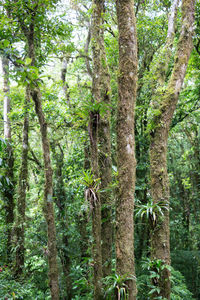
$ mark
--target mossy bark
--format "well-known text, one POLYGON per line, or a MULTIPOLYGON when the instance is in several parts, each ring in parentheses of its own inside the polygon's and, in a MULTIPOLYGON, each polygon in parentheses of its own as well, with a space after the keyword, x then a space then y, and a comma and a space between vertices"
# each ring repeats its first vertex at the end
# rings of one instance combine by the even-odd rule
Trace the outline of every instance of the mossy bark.
POLYGON ((67 82, 66 81, 67 68, 68 64, 68 58, 64 56, 62 60, 62 61, 61 78, 63 86, 63 90, 65 97, 66 100, 69 107, 70 107, 70 99, 69 86, 67 82))
POLYGON ((92 49, 93 57, 92 88, 93 100, 94 102, 106 107, 106 111, 104 115, 101 112, 101 110, 91 111, 89 128, 91 149, 91 159, 92 171, 96 178, 100 177, 101 181, 100 186, 102 193, 98 195, 98 199, 93 208, 93 231, 94 245, 93 249, 94 265, 94 299, 101 299, 102 295, 101 284, 102 276, 106 276, 110 274, 111 270, 112 234, 111 214, 110 197, 110 193, 108 187, 110 184, 112 179, 111 174, 111 162, 110 127, 110 115, 108 105, 110 101, 110 79, 106 59, 104 44, 103 17, 104 9, 104 1, 93 0, 93 7, 91 33, 92 37, 92 49), (105 221, 101 226, 101 219, 102 215, 105 221), (101 207, 103 208, 101 217, 101 207), (103 268, 102 265, 102 259, 103 261, 103 268))
POLYGON ((5 57, 2 58, 3 77, 3 81, 4 103, 4 118, 3 116, 4 124, 4 137, 6 142, 5 157, 7 167, 5 176, 9 179, 9 182, 3 191, 3 195, 5 206, 4 204, 5 209, 6 229, 6 236, 7 242, 6 240, 7 263, 11 262, 12 235, 12 227, 14 220, 14 205, 15 207, 14 200, 14 161, 12 144, 11 133, 11 126, 9 116, 10 111, 11 113, 10 96, 9 71, 9 60, 5 57))
POLYGON ((35 104, 35 108, 39 121, 42 140, 43 154, 45 174, 44 200, 44 208, 46 221, 47 225, 48 247, 48 253, 49 275, 49 282, 52 300, 59 300, 59 295, 58 272, 57 259, 56 236, 56 232, 54 211, 53 194, 53 173, 51 165, 50 152, 50 148, 48 139, 47 134, 47 125, 42 108, 41 99, 41 94, 39 88, 35 88, 31 90, 31 95, 33 100, 35 104))
MULTIPOLYGON (((78 223, 81 240, 80 238, 81 263, 82 264, 84 264, 86 269, 85 276, 88 277, 88 259, 90 256, 89 238, 89 234, 87 230, 87 226, 88 220, 87 212, 84 210, 85 211, 81 211, 78 217, 78 223)), ((86 140, 84 147, 84 169, 85 171, 89 171, 90 169, 90 146, 88 142, 86 140)))
POLYGON ((117 129, 117 149, 118 171, 118 194, 116 206, 116 270, 119 275, 129 278, 132 276, 132 279, 128 279, 126 281, 128 296, 128 300, 135 300, 137 292, 135 275, 134 252, 134 224, 133 220, 134 202, 135 178, 136 165, 135 152, 134 121, 134 114, 136 98, 137 70, 137 47, 136 24, 134 9, 134 4, 132 0, 116 0, 119 35, 119 66, 118 93, 119 97, 118 102, 117 129))
MULTIPOLYGON (((90 206, 92 207, 92 225, 93 243, 92 247, 93 259, 94 281, 94 300, 98 300, 102 299, 102 264, 101 241, 101 205, 99 195, 97 190, 94 190, 95 195, 95 199, 89 199, 91 202, 90 206)), ((91 152, 91 161, 92 171, 95 179, 99 178, 98 159, 98 132, 99 114, 91 112, 90 115, 90 124, 89 124, 91 152)))
POLYGON ((112 172, 111 168, 112 164, 111 159, 111 146, 110 123, 110 98, 111 94, 110 81, 110 76, 106 58, 104 39, 104 1, 98 1, 94 1, 93 12, 92 34, 93 42, 93 56, 94 68, 93 75, 100 78, 93 80, 98 80, 98 83, 95 89, 98 85, 98 91, 96 91, 96 96, 95 100, 98 101, 103 108, 99 118, 98 131, 98 157, 99 175, 101 179, 100 188, 100 196, 102 216, 101 234, 102 244, 102 258, 103 278, 111 274, 112 246, 112 221, 111 216, 112 212, 111 201, 111 192, 112 172))
MULTIPOLYGON (((55 218, 54 213, 53 190, 53 173, 51 164, 50 153, 50 147, 48 137, 47 129, 47 125, 43 111, 42 106, 42 97, 41 92, 36 80, 30 84, 31 86, 30 93, 35 105, 35 109, 39 122, 42 142, 43 154, 45 176, 44 197, 44 209, 47 226, 48 252, 49 278, 49 284, 52 300, 59 300, 59 294, 58 271, 57 258, 56 235, 55 218)), ((27 40, 28 52, 29 57, 32 59, 31 65, 35 66, 36 62, 35 51, 35 14, 31 16, 31 20, 29 28, 24 28, 24 25, 21 24, 25 36, 27 40)))
POLYGON ((64 159, 64 155, 62 147, 58 143, 56 146, 55 142, 51 142, 51 148, 53 153, 53 157, 56 164, 55 174, 54 187, 54 194, 55 202, 57 206, 58 210, 58 217, 60 225, 59 226, 61 230, 62 244, 64 246, 59 249, 59 255, 62 265, 62 267, 65 278, 66 295, 65 300, 72 300, 72 285, 70 275, 71 263, 69 255, 69 240, 68 233, 69 231, 67 211, 67 198, 65 190, 64 179, 63 175, 64 159))
POLYGON ((17 245, 16 252, 16 260, 15 273, 17 277, 21 275, 23 271, 24 265, 25 248, 24 243, 25 243, 24 238, 24 234, 25 228, 24 230, 25 220, 26 198, 26 193, 28 181, 28 146, 29 124, 29 117, 28 108, 30 101, 30 96, 29 85, 26 88, 26 94, 24 108, 24 119, 22 143, 22 152, 21 165, 19 177, 18 195, 17 202, 17 212, 16 235, 16 241, 17 245))
MULTIPOLYGON (((92 211, 92 224, 93 244, 92 248, 93 256, 94 284, 94 299, 98 300, 102 299, 102 278, 103 274, 102 271, 101 232, 101 206, 99 194, 95 191, 97 197, 97 201, 94 201, 92 211)), ((100 98, 100 64, 98 58, 100 54, 100 49, 96 40, 96 30, 98 30, 98 23, 97 17, 96 2, 99 2, 94 0, 93 2, 92 25, 93 33, 92 31, 93 46, 92 44, 93 62, 93 70, 92 87, 92 91, 93 101, 99 102, 100 98)), ((90 149, 91 157, 91 165, 93 174, 96 179, 99 178, 98 152, 98 131, 100 116, 98 111, 90 111, 90 122, 89 127, 90 141, 91 151, 90 149)))
MULTIPOLYGON (((173 71, 165 90, 162 94, 155 92, 152 103, 154 108, 159 109, 159 114, 155 116, 152 122, 153 126, 151 130, 150 161, 151 187, 151 193, 154 203, 159 204, 160 201, 169 208, 169 183, 167 169, 167 143, 170 126, 178 98, 183 82, 188 62, 193 46, 192 39, 194 24, 194 0, 183 0, 182 5, 182 25, 176 53, 173 71)), ((151 232, 151 256, 153 260, 162 260, 164 264, 170 264, 169 221, 169 210, 165 210, 162 217, 157 216, 157 222, 151 232)), ((166 299, 170 299, 170 272, 166 267, 162 272, 160 278, 152 283, 156 286, 160 288, 160 292, 152 295, 153 300, 156 297, 161 296, 166 299)))

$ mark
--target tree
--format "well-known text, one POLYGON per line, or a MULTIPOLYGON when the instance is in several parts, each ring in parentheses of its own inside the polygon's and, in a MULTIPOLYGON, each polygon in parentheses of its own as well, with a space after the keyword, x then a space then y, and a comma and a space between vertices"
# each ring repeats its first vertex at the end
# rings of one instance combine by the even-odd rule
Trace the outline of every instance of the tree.
MULTIPOLYGON (((173 70, 166 87, 164 85, 166 77, 166 72, 167 62, 166 57, 170 56, 174 31, 174 22, 170 23, 169 20, 168 33, 166 45, 162 50, 155 73, 157 77, 158 83, 152 99, 153 112, 154 116, 153 123, 151 119, 151 129, 150 133, 151 137, 150 146, 150 165, 151 187, 151 193, 154 204, 166 206, 168 209, 164 209, 164 217, 157 216, 157 221, 151 232, 151 251, 152 261, 161 260, 166 265, 170 264, 169 228, 169 188, 167 169, 167 142, 170 126, 184 78, 188 62, 192 49, 192 41, 194 17, 194 1, 183 1, 182 6, 182 24, 180 36, 178 41, 173 70), (162 64, 164 58, 164 66, 162 64)), ((161 296, 170 300, 170 273, 167 267, 162 271, 158 280, 153 280, 153 284, 158 288, 152 297, 156 297, 161 296)))
POLYGON ((111 94, 110 81, 110 77, 105 50, 104 39, 104 20, 105 6, 104 2, 96 1, 94 4, 94 17, 92 25, 93 51, 93 70, 94 74, 93 83, 93 93, 95 96, 95 100, 100 104, 99 113, 98 135, 99 141, 98 158, 100 182, 100 196, 102 216, 101 234, 102 238, 102 252, 103 274, 104 277, 111 274, 112 239, 112 224, 111 215, 112 211, 111 202, 111 185, 112 181, 111 158, 111 147, 110 124, 110 100, 111 94), (94 78, 98 76, 98 78, 94 78))
POLYGON ((62 148, 59 142, 53 141, 51 144, 51 148, 53 153, 53 157, 56 164, 55 172, 54 185, 54 192, 55 202, 58 208, 58 217, 60 221, 60 229, 62 237, 62 245, 59 250, 59 254, 61 261, 64 275, 65 279, 65 283, 67 295, 67 300, 72 299, 72 286, 70 276, 70 264, 71 264, 70 260, 68 246, 69 248, 69 239, 68 226, 69 228, 67 212, 66 197, 66 193, 64 183, 63 169, 64 165, 64 153, 62 148))
MULTIPOLYGON (((45 209, 44 207, 47 226, 48 238, 48 251, 49 273, 49 282, 52 299, 59 299, 58 271, 57 262, 56 235, 55 222, 54 215, 53 192, 53 186, 52 171, 50 155, 50 148, 48 139, 47 134, 47 126, 45 118, 42 107, 41 93, 37 78, 28 76, 27 80, 31 83, 30 88, 30 94, 34 102, 35 106, 35 110, 39 121, 42 140, 43 154, 45 173, 44 203, 45 209)), ((55 3, 54 1, 47 3, 43 6, 40 6, 40 1, 37 1, 37 3, 31 1, 28 6, 23 1, 15 2, 15 6, 11 9, 9 1, 7 4, 9 8, 11 16, 19 22, 21 32, 23 33, 25 38, 26 44, 28 51, 28 57, 30 60, 30 67, 33 73, 37 70, 37 61, 35 43, 36 45, 36 37, 38 33, 36 24, 40 27, 42 23, 37 23, 37 19, 38 15, 43 15, 44 18, 48 5, 55 3), (27 23, 24 23, 23 16, 26 17, 27 23)))
MULTIPOLYGON (((111 202, 111 191, 110 186, 112 181, 111 162, 110 120, 110 95, 111 91, 110 86, 110 77, 106 59, 106 56, 104 42, 104 17, 103 17, 105 9, 104 5, 104 1, 95 0, 93 3, 93 11, 91 28, 93 61, 92 84, 92 92, 94 108, 90 113, 90 123, 89 127, 91 150, 91 161, 92 167, 96 180, 100 177, 100 192, 98 195, 98 203, 94 203, 93 224, 94 246, 94 263, 98 262, 98 266, 94 266, 94 278, 95 286, 102 278, 111 274, 112 237, 111 202), (97 210, 95 213, 95 206, 97 210)), ((98 299, 100 292, 100 288, 96 287, 95 290, 95 299, 98 299)))
POLYGON ((22 152, 21 165, 19 177, 18 197, 17 202, 17 210, 16 233, 16 245, 17 243, 16 252, 16 263, 15 270, 16 276, 20 276, 22 274, 24 266, 25 252, 24 240, 25 222, 26 199, 26 194, 28 182, 28 149, 29 121, 29 114, 28 109, 29 111, 30 97, 30 88, 28 85, 26 88, 26 93, 24 107, 24 120, 22 136, 22 152))
MULTIPOLYGON (((58 272, 57 259, 56 236, 55 218, 54 216, 53 193, 53 183, 52 176, 53 174, 51 165, 50 152, 50 148, 48 139, 47 134, 47 126, 44 114, 42 109, 41 98, 41 92, 38 86, 31 90, 31 96, 35 104, 35 109, 39 120, 42 139, 43 153, 44 164, 45 172, 45 182, 44 197, 45 215, 47 224, 48 236, 48 251, 49 271, 50 287, 52 299, 58 300, 59 298, 58 272)), ((34 43, 33 36, 30 35, 28 40, 29 44, 29 55, 34 63, 35 58, 34 53, 34 43)))
POLYGON ((121 0, 116 1, 119 36, 119 67, 118 90, 118 94, 119 98, 118 102, 117 129, 117 150, 118 172, 118 192, 116 206, 116 270, 118 274, 127 278, 126 282, 130 300, 136 299, 137 292, 136 287, 135 269, 134 260, 134 225, 133 220, 134 200, 135 178, 136 165, 135 154, 134 121, 134 113, 136 98, 137 70, 137 48, 136 25, 133 2, 132 0, 123 1, 121 0))
POLYGON ((14 166, 14 162, 12 145, 11 134, 11 125, 9 115, 11 111, 10 96, 9 72, 9 61, 7 57, 3 55, 2 61, 4 85, 3 87, 4 95, 4 112, 3 116, 4 126, 4 136, 6 143, 6 147, 5 152, 7 168, 6 175, 7 179, 7 184, 3 190, 3 194, 5 205, 6 222, 7 230, 7 262, 11 262, 12 235, 12 227, 14 220, 14 169, 13 171, 14 166))

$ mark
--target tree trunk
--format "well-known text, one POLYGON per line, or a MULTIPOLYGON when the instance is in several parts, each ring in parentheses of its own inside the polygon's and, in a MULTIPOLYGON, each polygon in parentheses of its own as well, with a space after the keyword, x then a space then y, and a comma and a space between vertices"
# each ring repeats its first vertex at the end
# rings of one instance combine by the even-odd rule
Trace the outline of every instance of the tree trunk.
POLYGON ((9 142, 11 139, 11 126, 9 116, 10 110, 11 112, 10 99, 10 92, 9 73, 9 59, 3 56, 2 60, 3 76, 3 83, 4 101, 4 138, 8 140, 9 142))
MULTIPOLYGON (((111 162, 110 123, 110 116, 109 109, 107 106, 105 115, 103 116, 100 108, 94 109, 90 114, 90 122, 89 126, 91 150, 91 161, 93 173, 96 179, 100 177, 101 181, 100 187, 102 191, 101 195, 98 194, 93 210, 93 226, 94 246, 93 250, 94 260, 94 280, 95 284, 94 289, 94 299, 102 299, 101 282, 102 276, 110 275, 111 269, 112 237, 111 211, 109 186, 112 180, 111 171, 111 162), (102 213, 104 220, 101 228, 101 204, 103 208, 102 213), (103 244, 101 248, 101 236, 103 244), (103 258, 103 269, 102 266, 102 256, 103 258)), ((104 44, 103 17, 104 9, 104 1, 93 0, 92 30, 93 73, 92 71, 93 78, 92 91, 94 104, 99 104, 99 107, 108 105, 110 102, 110 79, 106 59, 104 44)))
MULTIPOLYGON (((86 272, 86 277, 88 274, 88 258, 90 257, 89 246, 89 235, 87 231, 88 216, 86 211, 81 211, 78 217, 78 223, 81 239, 80 243, 81 261, 85 266, 86 272)), ((90 170, 90 147, 88 142, 86 140, 84 147, 84 170, 86 171, 90 170)))
MULTIPOLYGON (((93 245, 93 250, 92 248, 93 253, 94 285, 94 300, 98 300, 102 299, 102 289, 101 291, 102 285, 101 281, 102 279, 102 265, 101 242, 101 206, 98 191, 94 189, 95 196, 90 198, 90 205, 92 208, 92 223, 93 245)), ((95 179, 99 178, 98 161, 98 134, 99 112, 90 112, 90 119, 89 130, 90 134, 91 154, 91 160, 92 172, 95 179)))
POLYGON ((66 100, 69 107, 70 107, 70 101, 69 86, 67 82, 66 81, 66 77, 67 69, 68 61, 67 57, 64 56, 62 60, 61 76, 61 78, 63 86, 63 90, 65 97, 66 100))
POLYGON ((25 220, 26 198, 26 192, 28 180, 28 145, 29 123, 29 118, 28 107, 30 103, 30 88, 28 85, 26 88, 26 93, 24 109, 24 113, 25 113, 23 130, 22 145, 22 155, 20 172, 19 177, 19 188, 18 193, 17 210, 17 214, 16 237, 16 242, 17 246, 16 251, 16 260, 15 273, 17 277, 21 275, 23 271, 24 265, 24 257, 25 253, 24 240, 24 228, 25 220))
POLYGON ((48 139, 47 134, 47 125, 42 108, 41 101, 41 94, 39 88, 34 88, 31 92, 32 98, 35 104, 35 108, 39 121, 42 140, 43 153, 45 173, 44 203, 45 217, 46 218, 48 239, 48 252, 49 274, 50 288, 52 300, 59 300, 59 294, 58 273, 57 258, 56 237, 55 218, 54 214, 53 193, 53 182, 52 177, 53 173, 51 165, 50 152, 50 148, 48 139))
POLYGON ((99 175, 101 180, 100 187, 100 196, 102 216, 101 234, 102 244, 102 262, 103 278, 111 274, 112 248, 112 221, 111 216, 112 212, 111 201, 111 194, 112 172, 111 168, 112 164, 111 159, 111 147, 110 124, 110 97, 111 93, 110 82, 110 76, 107 63, 104 42, 104 31, 103 26, 104 20, 103 16, 104 12, 104 1, 95 0, 93 10, 92 36, 93 40, 93 74, 94 78, 93 91, 94 98, 105 110, 105 112, 100 112, 98 128, 98 140, 99 142, 98 157, 99 175))
MULTIPOLYGON (((58 271, 57 259, 56 236, 56 232, 54 211, 53 194, 53 173, 51 165, 50 152, 50 147, 48 138, 47 133, 47 125, 43 111, 42 105, 41 93, 36 80, 31 84, 31 87, 30 93, 35 105, 35 109, 39 122, 42 141, 43 154, 44 164, 45 177, 44 198, 44 207, 45 215, 47 226, 48 250, 49 277, 49 283, 52 300, 59 300, 59 294, 58 271)), ((32 21, 29 27, 29 32, 25 31, 24 33, 27 39, 28 45, 28 50, 29 56, 32 60, 31 65, 34 66, 36 61, 35 52, 34 38, 35 30, 34 15, 32 21)))
POLYGON ((62 234, 62 245, 65 246, 60 249, 59 254, 61 260, 63 271, 65 278, 65 283, 67 295, 64 300, 71 300, 72 298, 72 285, 70 275, 70 264, 71 266, 68 247, 69 249, 68 227, 67 204, 66 199, 67 199, 65 191, 64 181, 63 174, 64 158, 64 154, 62 149, 60 145, 58 143, 59 151, 61 153, 57 153, 55 144, 52 141, 51 146, 51 147, 53 154, 54 159, 56 163, 54 191, 55 202, 58 208, 58 218, 60 221, 60 226, 62 234))
POLYGON ((128 292, 128 300, 135 300, 137 294, 135 273, 134 252, 134 224, 133 220, 134 202, 135 180, 136 163, 135 154, 134 120, 134 114, 136 98, 137 70, 137 47, 136 24, 134 9, 134 4, 132 0, 116 0, 117 10, 117 14, 119 34, 119 67, 118 90, 119 99, 118 102, 117 129, 117 149, 118 171, 118 194, 116 206, 116 268, 119 275, 127 277, 126 283, 128 292))
MULTIPOLYGON (((98 300, 102 299, 102 282, 101 282, 103 274, 102 271, 102 258, 101 235, 101 206, 99 194, 96 188, 94 197, 90 197, 90 205, 92 208, 92 222, 93 244, 93 252, 94 286, 94 299, 98 300)), ((92 87, 93 103, 95 104, 100 102, 101 92, 101 82, 100 78, 101 70, 101 65, 99 60, 100 54, 100 50, 98 42, 100 26, 98 16, 99 3, 95 0, 93 0, 92 27, 92 42, 93 40, 92 48, 93 60, 92 87)), ((88 130, 89 128, 91 162, 92 172, 96 181, 100 175, 99 171, 98 150, 98 131, 100 118, 100 114, 98 108, 90 111, 90 120, 88 130)))
POLYGON ((14 164, 13 151, 11 142, 11 126, 9 116, 11 110, 10 101, 10 96, 9 73, 9 60, 5 57, 2 58, 3 76, 3 81, 4 103, 4 116, 3 114, 4 122, 4 136, 6 143, 6 148, 5 152, 6 158, 6 163, 7 167, 5 176, 9 179, 9 182, 5 188, 3 192, 3 196, 5 203, 6 225, 6 235, 7 239, 6 243, 7 253, 7 263, 11 262, 12 235, 12 227, 14 220, 14 172, 13 167, 14 169, 14 164))
MULTIPOLYGON (((153 201, 159 205, 160 201, 169 208, 169 183, 167 169, 167 144, 169 129, 178 98, 183 82, 188 62, 193 45, 192 44, 192 39, 194 24, 194 0, 183 0, 182 7, 182 26, 175 57, 175 62, 172 74, 167 86, 165 93, 160 97, 154 97, 153 102, 154 109, 159 110, 159 114, 156 113, 152 123, 153 127, 151 131, 150 160, 151 190, 153 201)), ((170 264, 169 224, 169 210, 163 210, 164 216, 157 216, 157 222, 151 232, 151 254, 152 260, 162 260, 163 264, 170 264)), ((155 293, 151 296, 154 298, 160 296, 167 299, 170 299, 170 272, 166 267, 161 273, 158 281, 154 281, 153 284, 160 289, 160 292, 155 293)))

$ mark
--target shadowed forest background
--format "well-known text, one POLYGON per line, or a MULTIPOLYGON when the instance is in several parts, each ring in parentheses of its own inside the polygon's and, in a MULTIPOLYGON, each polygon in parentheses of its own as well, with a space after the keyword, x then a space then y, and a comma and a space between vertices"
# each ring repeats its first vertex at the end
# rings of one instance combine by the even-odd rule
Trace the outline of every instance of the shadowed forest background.
POLYGON ((0 85, 0 299, 48 300, 95 299, 140 300, 157 299, 187 300, 200 299, 200 2, 192 0, 145 0, 104 0, 2 0, 0 4, 0 56, 1 60, 0 85))

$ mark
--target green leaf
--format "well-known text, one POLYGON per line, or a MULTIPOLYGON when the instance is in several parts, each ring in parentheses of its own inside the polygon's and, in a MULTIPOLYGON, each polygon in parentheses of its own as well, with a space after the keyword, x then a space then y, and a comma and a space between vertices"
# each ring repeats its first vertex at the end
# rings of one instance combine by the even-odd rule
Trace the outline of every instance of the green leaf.
POLYGON ((10 45, 10 42, 7 40, 3 40, 3 47, 6 48, 10 45))
POLYGON ((26 66, 31 64, 32 60, 31 58, 27 57, 25 60, 25 64, 26 66))

